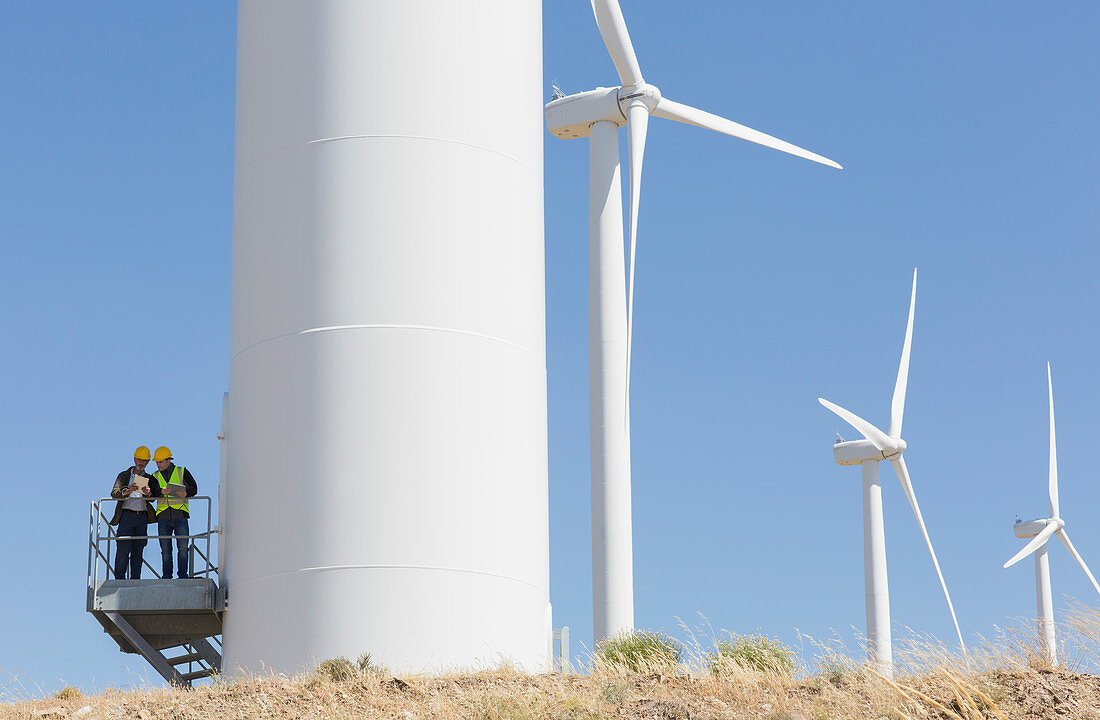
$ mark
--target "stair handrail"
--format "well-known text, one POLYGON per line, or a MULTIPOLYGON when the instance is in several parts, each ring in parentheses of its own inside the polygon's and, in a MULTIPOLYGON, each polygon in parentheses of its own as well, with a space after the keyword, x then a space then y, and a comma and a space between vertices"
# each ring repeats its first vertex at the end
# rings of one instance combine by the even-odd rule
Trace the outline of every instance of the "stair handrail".
MULTIPOLYGON (((197 501, 206 505, 206 530, 193 534, 168 536, 156 535, 134 535, 120 536, 110 524, 108 516, 103 513, 103 502, 124 502, 125 498, 103 497, 93 500, 90 505, 90 518, 88 564, 88 588, 91 593, 100 580, 99 562, 103 562, 103 580, 109 579, 112 572, 111 553, 112 545, 120 540, 145 539, 184 538, 188 540, 188 569, 191 576, 200 575, 209 578, 218 568, 211 563, 211 537, 220 531, 212 527, 212 498, 202 494, 186 498, 188 502, 197 501), (197 573, 194 572, 194 556, 197 552, 205 562, 205 567, 197 573), (197 541, 205 541, 205 553, 200 549, 197 541)), ((156 576, 157 570, 146 561, 143 554, 142 561, 156 576)), ((194 515, 189 513, 194 520, 194 515)))

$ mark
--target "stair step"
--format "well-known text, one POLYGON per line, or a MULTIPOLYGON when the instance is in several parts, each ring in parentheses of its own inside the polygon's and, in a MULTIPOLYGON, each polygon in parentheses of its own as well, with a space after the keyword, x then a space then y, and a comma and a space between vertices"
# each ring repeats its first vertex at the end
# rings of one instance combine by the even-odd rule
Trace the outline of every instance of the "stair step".
POLYGON ((181 676, 184 680, 189 682, 193 680, 208 677, 214 674, 214 670, 209 669, 189 673, 181 674, 181 676))
POLYGON ((190 662, 195 662, 203 659, 203 654, 196 652, 194 652, 167 659, 167 662, 171 665, 178 665, 190 662))

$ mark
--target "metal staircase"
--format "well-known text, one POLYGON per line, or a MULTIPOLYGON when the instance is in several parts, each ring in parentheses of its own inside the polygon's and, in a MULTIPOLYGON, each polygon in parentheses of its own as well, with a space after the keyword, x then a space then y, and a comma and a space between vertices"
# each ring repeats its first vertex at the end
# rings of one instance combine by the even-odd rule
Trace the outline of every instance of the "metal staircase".
MULTIPOLYGON (((211 561, 210 497, 197 496, 188 499, 191 503, 206 501, 206 529, 189 536, 189 579, 160 579, 157 572, 147 561, 143 561, 150 574, 150 579, 122 580, 110 578, 112 555, 119 539, 103 512, 103 503, 117 502, 111 498, 102 498, 92 503, 90 522, 87 609, 118 644, 121 652, 141 654, 165 680, 177 686, 190 687, 194 681, 214 675, 221 670, 221 638, 222 618, 225 608, 225 594, 216 581, 217 568, 211 561)), ((157 556, 161 550, 157 544, 152 544, 157 556)), ((158 540, 158 536, 147 536, 151 540, 158 540)))

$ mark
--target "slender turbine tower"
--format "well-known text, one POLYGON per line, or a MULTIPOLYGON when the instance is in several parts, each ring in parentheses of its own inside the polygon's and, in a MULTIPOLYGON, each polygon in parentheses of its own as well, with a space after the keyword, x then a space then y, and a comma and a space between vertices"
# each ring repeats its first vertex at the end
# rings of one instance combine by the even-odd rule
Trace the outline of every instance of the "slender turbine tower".
POLYGON ((863 435, 864 440, 840 441, 833 446, 836 463, 843 466, 860 465, 862 470, 865 576, 868 658, 884 674, 892 676, 893 668, 889 602, 879 462, 889 460, 894 468, 918 523, 945 596, 961 647, 965 648, 951 599, 919 507, 902 454, 907 446, 901 434, 910 357, 916 294, 916 270, 914 270, 910 308, 900 364, 891 405, 889 432, 885 433, 862 418, 822 398, 817 398, 821 404, 842 418, 863 435))
POLYGON ((765 134, 695 108, 666 99, 655 86, 645 83, 630 39, 618 0, 591 0, 598 27, 618 73, 622 86, 593 90, 559 98, 546 105, 545 114, 549 132, 562 139, 590 138, 589 366, 594 622, 595 641, 633 628, 633 588, 630 467, 629 389, 634 267, 642 163, 649 116, 699 126, 838 168, 835 162, 765 134), (626 124, 628 132, 630 166, 629 247, 629 284, 624 277, 623 238, 618 129, 626 124))
POLYGON ((227 550, 224 668, 295 673, 325 658, 367 653, 401 671, 433 671, 509 660, 532 670, 547 668, 550 639, 545 342, 541 0, 359 2, 344 0, 239 0, 231 345, 225 440, 227 489, 221 519, 227 550))
POLYGON ((1047 543, 1052 535, 1057 535, 1081 567, 1096 590, 1100 595, 1100 586, 1080 555, 1073 546, 1065 530, 1065 522, 1060 518, 1058 488, 1054 406, 1050 364, 1047 363, 1050 425, 1049 446, 1049 485, 1050 517, 1024 522, 1017 521, 1014 526, 1014 534, 1019 538, 1033 538, 1024 548, 1003 565, 1008 568, 1030 554, 1035 553, 1037 617, 1038 629, 1042 645, 1052 665, 1058 665, 1047 543))

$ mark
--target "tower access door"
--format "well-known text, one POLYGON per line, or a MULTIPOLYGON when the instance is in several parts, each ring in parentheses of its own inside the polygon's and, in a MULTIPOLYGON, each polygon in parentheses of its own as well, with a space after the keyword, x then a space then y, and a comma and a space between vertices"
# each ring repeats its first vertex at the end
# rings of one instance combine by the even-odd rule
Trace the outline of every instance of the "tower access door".
MULTIPOLYGON (((190 687, 193 681, 213 675, 221 670, 221 638, 225 596, 217 581, 217 568, 212 560, 211 501, 206 495, 188 498, 189 503, 206 503, 205 528, 192 528, 188 538, 188 579, 160 579, 158 571, 144 559, 142 576, 148 573, 149 579, 117 579, 113 577, 113 559, 119 538, 104 512, 104 502, 113 511, 114 498, 101 498, 91 503, 88 569, 87 609, 117 643, 122 652, 141 654, 165 680, 175 685, 190 687)), ((159 560, 160 550, 158 541, 146 545, 159 560)), ((200 512, 192 512, 191 525, 201 524, 200 512)), ((159 535, 148 535, 147 540, 159 541, 159 535)))

